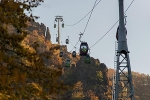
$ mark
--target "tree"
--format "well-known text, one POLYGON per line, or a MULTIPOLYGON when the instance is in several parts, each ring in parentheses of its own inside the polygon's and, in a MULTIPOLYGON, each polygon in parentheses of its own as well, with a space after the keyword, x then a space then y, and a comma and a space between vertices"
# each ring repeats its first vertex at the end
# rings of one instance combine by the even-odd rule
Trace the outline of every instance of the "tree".
MULTIPOLYGON (((25 48, 21 43, 27 35, 28 33, 24 30, 27 26, 26 21, 34 22, 37 17, 32 15, 32 8, 36 7, 40 5, 40 2, 43 2, 43 0, 25 0, 22 2, 11 0, 1 0, 0 7, 0 17, 1 15, 0 22, 0 72, 0 94, 1 94, 7 99, 29 99, 33 98, 34 99, 38 99, 40 98, 44 100, 45 100, 52 97, 49 96, 52 94, 58 94, 58 89, 62 90, 67 88, 63 83, 63 82, 58 81, 59 76, 62 74, 61 70, 62 69, 58 67, 54 69, 50 67, 45 66, 44 62, 43 55, 38 53, 36 49, 39 45, 35 41, 35 44, 33 48, 33 52, 30 48, 25 48), (31 15, 29 16, 26 15, 25 12, 27 12, 31 15)), ((51 51, 45 53, 50 54, 51 54, 52 48, 51 51)))

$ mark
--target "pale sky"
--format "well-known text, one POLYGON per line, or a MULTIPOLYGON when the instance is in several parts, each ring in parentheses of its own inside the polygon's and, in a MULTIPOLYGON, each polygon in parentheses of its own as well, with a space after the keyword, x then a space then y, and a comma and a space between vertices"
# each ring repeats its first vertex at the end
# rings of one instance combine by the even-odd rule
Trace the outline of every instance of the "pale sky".
MULTIPOLYGON (((150 23, 150 0, 134 0, 133 4, 130 7, 126 13, 127 19, 126 17, 127 23, 126 27, 128 32, 127 36, 127 40, 128 48, 130 52, 129 56, 130 58, 131 70, 137 72, 148 74, 150 74, 150 52, 149 54, 150 48, 150 27, 149 29, 150 23)), ((33 14, 38 16, 41 18, 36 21, 41 22, 45 24, 50 30, 52 43, 56 43, 55 39, 56 41, 57 28, 54 29, 54 22, 55 16, 60 15, 58 16, 63 16, 63 19, 66 25, 71 25, 77 22, 82 18, 90 11, 91 11, 95 2, 95 0, 44 0, 44 4, 43 2, 38 8, 33 9, 33 14)), ((101 0, 101 1, 95 8, 93 12, 85 32, 82 38, 82 41, 86 41, 89 45, 89 47, 90 47, 102 37, 115 23, 118 19, 119 17, 119 13, 118 0, 101 0)), ((91 53, 90 55, 96 59, 98 58, 99 59, 101 63, 105 63, 106 64, 108 68, 114 68, 115 43, 116 40, 115 35, 119 23, 117 23, 115 27, 101 40, 94 46, 91 49, 91 53)), ((73 26, 65 26, 65 28, 60 28, 61 40, 62 44, 65 44, 65 39, 69 36, 71 43, 67 45, 68 51, 72 50, 77 41, 78 41, 80 32, 83 32, 84 30, 90 14, 86 17, 86 18, 79 23, 73 26)), ((133 0, 124 0, 124 10, 125 8, 125 11, 132 1, 133 0)), ((80 43, 78 43, 77 48, 79 48, 80 43)), ((98 3, 99 0, 97 0, 98 3)))

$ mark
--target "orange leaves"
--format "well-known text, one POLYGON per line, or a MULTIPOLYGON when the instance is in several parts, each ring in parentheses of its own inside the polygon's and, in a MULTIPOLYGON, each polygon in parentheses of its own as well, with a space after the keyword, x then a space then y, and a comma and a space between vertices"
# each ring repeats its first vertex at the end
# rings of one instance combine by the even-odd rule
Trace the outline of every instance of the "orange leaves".
MULTIPOLYGON (((14 1, 7 2, 7 0, 5 0, 4 4, 0 6, 0 13, 1 17, 0 22, 0 41, 1 45, 0 48, 1 50, 3 46, 3 50, 4 51, 0 50, 0 87, 5 95, 7 92, 14 100, 18 100, 16 98, 29 100, 32 96, 34 99, 41 98, 43 99, 40 100, 47 100, 45 99, 48 94, 49 90, 53 90, 58 92, 61 87, 65 87, 65 85, 60 83, 59 78, 61 75, 61 69, 50 69, 46 67, 50 65, 47 60, 44 62, 45 59, 52 60, 48 58, 45 57, 48 56, 52 56, 51 51, 53 51, 53 48, 51 48, 51 43, 47 41, 45 41, 45 37, 41 35, 42 36, 38 35, 38 33, 39 29, 35 30, 32 31, 32 34, 27 35, 25 39, 26 33, 22 30, 25 26, 26 28, 26 23, 28 19, 32 19, 33 18, 26 18, 28 17, 24 14, 24 10, 28 9, 30 12, 32 7, 29 6, 27 2, 23 4, 20 2, 12 2, 14 1), (20 34, 13 34, 17 32, 20 34), (24 6, 20 8, 20 5, 24 6), (10 92, 10 90, 12 91, 14 92, 10 92), (12 97, 16 97, 15 99, 12 97), (21 98, 24 97, 26 98, 21 98)), ((61 63, 61 59, 58 59, 58 62, 61 63)), ((29 17, 36 17, 31 14, 31 16, 29 17)), ((32 1, 30 0, 30 4, 32 4, 32 1)))
POLYGON ((87 90, 87 94, 91 99, 92 100, 99 100, 97 96, 94 94, 96 93, 91 90, 89 90, 88 92, 87 90))

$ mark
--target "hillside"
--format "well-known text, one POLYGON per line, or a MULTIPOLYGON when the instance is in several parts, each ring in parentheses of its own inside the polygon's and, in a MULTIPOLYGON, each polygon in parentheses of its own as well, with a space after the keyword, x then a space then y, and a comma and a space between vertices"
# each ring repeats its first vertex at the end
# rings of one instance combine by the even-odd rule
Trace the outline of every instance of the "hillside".
MULTIPOLYGON (((18 50, 28 50, 19 53, 16 57, 15 51, 14 53, 10 53, 11 48, 5 47, 7 49, 3 49, 5 53, 0 52, 1 58, 0 57, 1 62, 0 89, 1 100, 5 99, 7 100, 11 99, 18 100, 27 99, 38 100, 36 99, 45 100, 111 100, 112 82, 112 77, 113 69, 108 69, 106 65, 99 60, 91 57, 91 63, 87 65, 84 61, 84 57, 80 57, 78 54, 75 58, 71 56, 71 53, 67 51, 67 45, 62 45, 60 46, 56 44, 51 43, 50 38, 50 30, 43 24, 39 24, 36 22, 28 22, 28 26, 25 30, 29 33, 18 43, 24 48, 18 50), (71 62, 71 67, 65 67, 65 60, 70 58, 71 62), (60 47, 64 53, 63 57, 59 57, 60 47), (21 63, 23 65, 20 65, 20 61, 21 63), (20 54, 24 54, 23 56, 20 54)), ((150 95, 149 87, 150 89, 150 76, 144 74, 140 74, 136 72, 132 72, 133 74, 133 81, 135 92, 135 96, 136 100, 149 100, 150 95)), ((14 27, 7 25, 8 35, 12 36, 11 35, 16 32, 14 27)), ((17 47, 12 47, 15 48, 17 47)))
POLYGON ((63 74, 62 78, 66 84, 70 84, 68 85, 72 86, 72 90, 68 91, 66 95, 65 93, 65 99, 62 100, 76 100, 80 99, 87 100, 101 100, 99 99, 107 100, 108 86, 107 69, 107 68, 105 64, 99 62, 99 60, 92 58, 91 59, 91 64, 85 64, 84 59, 84 57, 80 57, 80 60, 76 63, 76 67, 65 68, 64 70, 64 74, 63 74))
MULTIPOLYGON (((98 100, 102 99, 104 100, 108 98, 107 96, 108 92, 108 83, 107 72, 108 70, 105 64, 101 63, 100 62, 98 59, 91 58, 91 64, 85 64, 84 61, 84 57, 80 57, 78 54, 75 58, 71 56, 71 53, 67 51, 67 46, 65 45, 60 46, 59 49, 55 49, 51 56, 51 59, 44 58, 45 65, 49 66, 53 66, 55 67, 60 66, 62 69, 62 75, 60 78, 60 80, 64 82, 64 84, 70 87, 70 89, 63 94, 59 95, 59 98, 55 97, 53 97, 53 99, 72 100, 80 99, 89 100, 93 99, 94 100, 98 100), (66 68, 65 65, 65 60, 67 59, 71 59, 71 66, 70 68, 66 68), (60 48, 63 50, 64 54, 62 58, 60 57, 59 56, 60 48)), ((28 44, 31 48, 35 41, 32 40, 40 41, 42 42, 38 42, 39 45, 36 50, 39 53, 48 52, 46 48, 47 48, 52 46, 56 44, 49 43, 50 42, 51 41, 41 41, 41 40, 44 40, 43 34, 39 34, 39 31, 37 31, 35 24, 36 23, 31 23, 29 24, 30 26, 31 27, 26 29, 35 29, 29 34, 29 38, 27 35, 26 41, 30 41, 28 44), (33 26, 33 28, 31 28, 32 24, 33 26), (47 42, 49 44, 45 43, 47 42), (30 35, 31 33, 31 37, 30 35), (44 49, 43 47, 44 45, 44 49)), ((42 27, 41 29, 37 29, 40 30, 44 28, 42 27)))
MULTIPOLYGON (((149 100, 150 96, 150 89, 149 91, 150 87, 150 76, 142 73, 134 72, 132 70, 133 80, 134 90, 135 100, 149 100)), ((112 87, 112 80, 114 69, 108 69, 108 78, 110 83, 110 87, 112 87)))

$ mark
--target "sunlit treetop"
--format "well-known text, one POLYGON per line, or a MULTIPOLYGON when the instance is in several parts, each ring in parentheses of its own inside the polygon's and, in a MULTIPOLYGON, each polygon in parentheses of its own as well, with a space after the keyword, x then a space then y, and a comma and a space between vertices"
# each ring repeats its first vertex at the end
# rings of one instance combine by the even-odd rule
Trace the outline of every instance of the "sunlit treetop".
POLYGON ((32 13, 32 9, 39 6, 41 2, 44 2, 44 0, 0 0, 0 16, 1 16, 0 20, 0 24, 11 24, 15 27, 19 29, 23 27, 26 27, 26 24, 24 24, 28 21, 26 20, 33 21, 38 18, 37 16, 33 16, 32 13))

